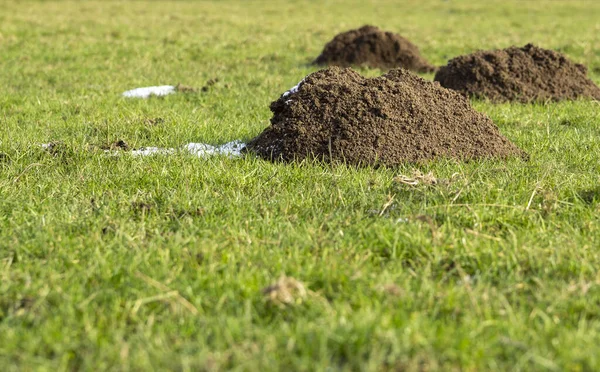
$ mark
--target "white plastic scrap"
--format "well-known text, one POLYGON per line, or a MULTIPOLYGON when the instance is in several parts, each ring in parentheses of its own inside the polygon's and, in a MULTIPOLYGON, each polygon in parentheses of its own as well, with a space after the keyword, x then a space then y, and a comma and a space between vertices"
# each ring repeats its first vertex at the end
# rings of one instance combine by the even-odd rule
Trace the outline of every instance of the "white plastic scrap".
MULTIPOLYGON (((167 155, 173 154, 178 150, 180 150, 199 157, 206 157, 216 155, 228 156, 230 158, 242 156, 242 151, 247 145, 238 139, 224 144, 215 146, 204 143, 188 143, 179 149, 154 147, 144 147, 126 153, 136 156, 167 155)), ((105 150, 106 153, 112 156, 118 156, 125 153, 124 152, 111 150, 105 150)), ((40 143, 41 148, 48 150, 56 145, 53 143, 40 143)))
POLYGON ((134 156, 146 156, 158 154, 172 154, 175 150, 171 148, 146 147, 144 147, 137 150, 135 150, 131 151, 131 155, 134 156))
POLYGON ((175 93, 176 91, 176 86, 165 85, 163 86, 158 86, 144 87, 126 91, 122 94, 124 97, 135 98, 148 98, 151 96, 163 96, 175 93))
POLYGON ((283 93, 283 97, 287 97, 288 95, 297 93, 299 89, 299 88, 304 81, 304 79, 302 79, 297 85, 293 87, 289 90, 283 93))
MULTIPOLYGON (((245 146, 244 142, 237 140, 222 145, 216 146, 203 143, 189 143, 181 148, 181 150, 195 156, 202 157, 206 157, 216 155, 222 155, 230 157, 238 157, 242 155, 241 151, 245 146)), ((132 156, 167 155, 174 153, 177 149, 169 148, 146 147, 138 150, 131 151, 132 156)))
POLYGON ((236 140, 219 146, 215 146, 207 144, 201 143, 190 143, 184 146, 190 153, 199 157, 203 157, 213 155, 225 155, 231 157, 236 157, 241 156, 241 151, 246 146, 242 141, 236 140))

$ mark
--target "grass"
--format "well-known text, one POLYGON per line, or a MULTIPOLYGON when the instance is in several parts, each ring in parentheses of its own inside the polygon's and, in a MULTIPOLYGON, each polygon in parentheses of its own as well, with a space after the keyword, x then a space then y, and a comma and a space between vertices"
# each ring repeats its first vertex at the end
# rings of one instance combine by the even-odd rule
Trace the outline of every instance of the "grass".
MULTIPOLYGON (((191 141, 215 143, 252 138, 268 125, 269 103, 315 69, 308 64, 335 33, 368 23, 399 32, 417 44, 426 58, 438 66, 459 53, 531 43, 565 52, 572 60, 588 65, 592 79, 600 84, 600 3, 589 1, 372 1, 222 2, 4 1, 0 7, 0 353, 1 370, 259 370, 554 370, 591 371, 600 369, 600 186, 600 105, 583 101, 541 105, 494 105, 479 101, 474 106, 492 117, 503 133, 531 155, 531 161, 438 162, 395 169, 356 169, 342 166, 273 164, 252 157, 196 159, 182 154, 142 158, 106 156, 100 148, 121 139, 131 146, 178 146, 191 141), (219 80, 204 92, 143 100, 125 100, 119 93, 140 86, 182 83, 200 88, 215 77, 219 80), (397 181, 397 175, 410 176, 417 170, 450 181, 412 186, 397 181), (41 150, 40 143, 62 141, 52 152, 41 150)), ((381 71, 360 70, 368 76, 381 71)))

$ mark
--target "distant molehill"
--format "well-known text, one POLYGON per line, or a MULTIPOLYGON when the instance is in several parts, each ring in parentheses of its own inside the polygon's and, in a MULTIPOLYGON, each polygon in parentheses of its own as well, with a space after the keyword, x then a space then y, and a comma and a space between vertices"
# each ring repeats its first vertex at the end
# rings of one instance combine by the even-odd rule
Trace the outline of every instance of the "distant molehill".
POLYGON ((574 100, 580 98, 590 98, 600 100, 600 88, 586 76, 588 70, 585 66, 571 62, 563 54, 550 50, 543 49, 527 43, 522 49, 514 46, 503 50, 481 51, 471 54, 457 57, 449 61, 447 66, 441 67, 435 76, 435 80, 443 86, 473 97, 486 98, 495 102, 517 101, 524 102, 574 100))
POLYGON ((403 68, 418 72, 432 72, 436 69, 421 56, 418 48, 409 41, 397 34, 390 32, 385 32, 374 26, 366 26, 336 35, 325 47, 314 63, 320 65, 332 65, 345 67, 356 66, 365 66, 384 69, 403 68))

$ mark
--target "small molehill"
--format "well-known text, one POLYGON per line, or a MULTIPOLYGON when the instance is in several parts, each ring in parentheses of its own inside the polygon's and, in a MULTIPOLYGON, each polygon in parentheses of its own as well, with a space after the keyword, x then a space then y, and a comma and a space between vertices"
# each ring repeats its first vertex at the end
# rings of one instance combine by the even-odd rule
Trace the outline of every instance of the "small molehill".
POLYGON ((325 47, 314 63, 320 65, 349 67, 354 66, 364 66, 384 69, 403 68, 418 72, 435 72, 435 67, 431 65, 421 56, 418 48, 409 41, 397 34, 383 31, 374 26, 367 25, 357 29, 348 31, 337 35, 325 47))
POLYGON ((380 77, 366 78, 349 68, 331 67, 309 75, 300 83, 271 104, 270 108, 273 113, 270 126, 247 144, 247 149, 269 160, 293 161, 314 158, 328 162, 343 162, 356 165, 385 165, 390 166, 410 162, 418 162, 443 157, 462 159, 517 156, 526 157, 525 153, 500 134, 495 124, 485 115, 475 111, 465 97, 453 91, 443 88, 439 84, 427 81, 403 69, 393 70, 380 77))
POLYGON ((543 49, 529 43, 521 48, 513 46, 507 49, 490 51, 481 51, 471 54, 457 57, 449 61, 447 66, 441 67, 435 76, 435 80, 443 86, 476 98, 486 98, 494 102, 516 101, 525 103, 550 101, 573 100, 580 98, 590 98, 600 100, 600 88, 587 77, 587 69, 584 65, 573 63, 562 54, 551 50, 543 49))

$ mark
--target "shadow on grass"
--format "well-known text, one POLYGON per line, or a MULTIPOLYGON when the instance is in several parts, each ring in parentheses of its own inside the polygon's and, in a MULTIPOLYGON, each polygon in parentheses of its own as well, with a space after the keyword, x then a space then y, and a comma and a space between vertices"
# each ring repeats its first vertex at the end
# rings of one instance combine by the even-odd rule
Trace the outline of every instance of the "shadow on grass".
POLYGON ((590 189, 586 189, 578 191, 578 195, 580 199, 589 205, 594 203, 600 201, 600 186, 595 187, 590 189))

